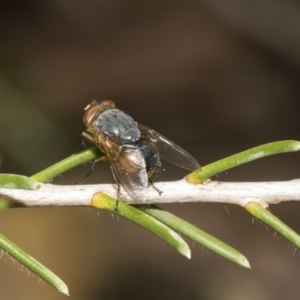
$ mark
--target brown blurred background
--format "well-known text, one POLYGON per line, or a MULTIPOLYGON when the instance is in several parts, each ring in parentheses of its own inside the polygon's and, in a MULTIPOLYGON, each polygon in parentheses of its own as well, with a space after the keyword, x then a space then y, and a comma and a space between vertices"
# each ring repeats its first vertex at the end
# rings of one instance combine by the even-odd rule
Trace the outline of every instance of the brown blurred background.
MULTIPOLYGON (((112 99, 138 121, 158 131, 183 147, 196 157, 202 165, 257 145, 283 139, 299 139, 300 7, 296 1, 222 1, 218 0, 186 1, 57 1, 15 1, 2 1, 0 8, 0 147, 2 172, 30 175, 80 150, 83 108, 93 99, 112 99)), ((246 270, 227 261, 191 242, 192 257, 190 261, 182 257, 156 237, 126 220, 101 211, 85 208, 12 209, 1 214, 1 232, 55 272, 68 284, 72 299, 174 299, 223 299, 264 300, 299 299, 300 255, 286 240, 255 220, 238 206, 200 204, 163 206, 237 248, 249 258, 253 270, 246 270)), ((66 299, 46 284, 42 284, 19 266, 15 267, 4 254, 0 262, 1 299, 66 299)), ((267 158, 220 175, 217 179, 227 181, 289 180, 299 177, 299 154, 294 153, 267 158)), ((293 228, 300 233, 300 203, 288 203, 270 207, 272 211, 293 228)), ((54 180, 54 184, 73 184, 81 180, 91 167, 89 163, 54 180)), ((107 163, 98 166, 87 183, 113 182, 107 163)), ((180 179, 186 172, 165 163, 166 171, 158 180, 180 179)))

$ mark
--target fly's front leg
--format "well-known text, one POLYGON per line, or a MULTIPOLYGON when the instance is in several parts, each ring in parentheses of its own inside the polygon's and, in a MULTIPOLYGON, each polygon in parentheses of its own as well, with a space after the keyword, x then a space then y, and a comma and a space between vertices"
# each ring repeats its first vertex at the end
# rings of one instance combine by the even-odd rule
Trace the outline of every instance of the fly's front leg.
MULTIPOLYGON (((90 170, 84 178, 78 183, 76 184, 80 184, 84 183, 94 170, 96 163, 99 162, 107 161, 107 159, 108 159, 106 155, 104 155, 94 160, 94 161, 90 170)), ((97 143, 96 139, 94 137, 90 132, 88 129, 88 132, 82 132, 82 138, 83 136, 82 143, 84 148, 87 148, 86 141, 87 140, 98 146, 97 143)), ((100 150, 102 150, 101 148, 100 150)))
POLYGON ((82 132, 82 137, 86 138, 86 139, 91 141, 91 142, 95 143, 95 140, 93 135, 87 132, 82 132))
POLYGON ((100 162, 104 162, 107 161, 107 157, 108 156, 104 155, 100 157, 96 159, 95 159, 90 170, 84 178, 79 184, 81 184, 85 182, 94 170, 95 168, 96 163, 100 162))
POLYGON ((96 142, 93 136, 93 135, 90 134, 86 132, 82 132, 82 134, 81 134, 83 138, 82 141, 82 145, 83 143, 84 148, 87 148, 86 144, 86 140, 87 140, 93 143, 94 145, 96 142))

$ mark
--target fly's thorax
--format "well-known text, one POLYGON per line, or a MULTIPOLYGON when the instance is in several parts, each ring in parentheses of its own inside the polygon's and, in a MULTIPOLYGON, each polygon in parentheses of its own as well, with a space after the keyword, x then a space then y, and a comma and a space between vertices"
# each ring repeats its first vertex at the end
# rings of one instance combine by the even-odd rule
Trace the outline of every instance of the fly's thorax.
POLYGON ((137 142, 141 138, 141 133, 138 127, 136 122, 129 116, 123 112, 117 109, 111 109, 101 113, 94 123, 94 130, 99 133, 104 135, 110 138, 115 142, 120 144, 133 143, 137 142))

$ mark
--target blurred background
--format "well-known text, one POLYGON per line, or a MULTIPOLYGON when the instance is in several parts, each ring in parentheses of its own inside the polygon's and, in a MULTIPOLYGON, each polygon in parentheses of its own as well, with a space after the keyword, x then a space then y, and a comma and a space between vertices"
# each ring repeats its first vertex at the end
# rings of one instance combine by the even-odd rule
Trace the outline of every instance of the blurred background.
MULTIPOLYGON (((113 99, 119 107, 138 121, 161 133, 187 150, 203 165, 257 145, 283 139, 300 139, 299 129, 300 21, 300 5, 295 1, 242 1, 238 0, 140 1, 101 0, 75 1, 14 1, 2 1, 0 12, 0 138, 1 172, 31 175, 56 162, 81 150, 82 117, 84 108, 91 100, 113 99)), ((298 299, 300 291, 299 279, 300 271, 299 251, 264 225, 257 222, 240 207, 200 203, 167 205, 163 207, 191 222, 241 251, 250 261, 253 270, 246 270, 227 261, 191 242, 192 260, 187 260, 153 235, 126 220, 105 212, 87 208, 52 208, 12 209, 1 213, 1 232, 60 276, 68 285, 72 299, 192 299, 265 299, 298 299)), ((66 299, 60 294, 39 280, 3 254, 0 263, 1 299, 66 299)), ((230 181, 256 181, 287 180, 299 178, 299 152, 266 158, 219 175, 215 180, 230 181)), ((270 207, 272 212, 300 233, 300 203, 287 203, 270 207)), ((54 180, 53 184, 74 184, 82 179, 90 169, 91 163, 73 170, 54 180)), ((108 163, 99 165, 86 183, 113 182, 108 163)), ((166 171, 158 180, 182 179, 186 172, 164 163, 166 171)))

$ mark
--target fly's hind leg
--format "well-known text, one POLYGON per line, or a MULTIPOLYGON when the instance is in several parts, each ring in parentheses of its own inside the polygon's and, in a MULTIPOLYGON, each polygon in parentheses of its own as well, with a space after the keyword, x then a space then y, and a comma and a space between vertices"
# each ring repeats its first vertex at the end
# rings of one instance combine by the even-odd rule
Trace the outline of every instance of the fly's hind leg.
POLYGON ((156 187, 152 181, 151 179, 148 179, 149 184, 157 191, 160 196, 162 196, 160 195, 164 192, 162 191, 161 191, 157 188, 156 187))

